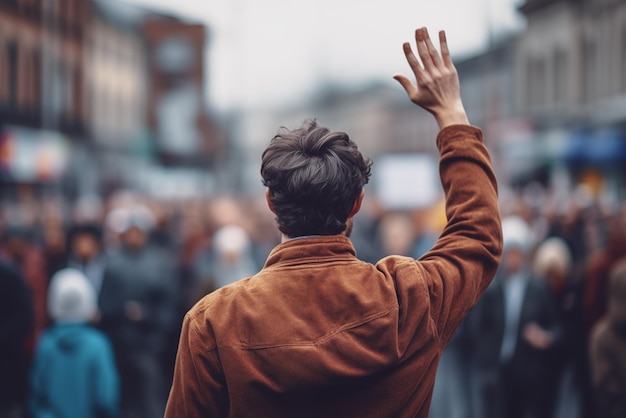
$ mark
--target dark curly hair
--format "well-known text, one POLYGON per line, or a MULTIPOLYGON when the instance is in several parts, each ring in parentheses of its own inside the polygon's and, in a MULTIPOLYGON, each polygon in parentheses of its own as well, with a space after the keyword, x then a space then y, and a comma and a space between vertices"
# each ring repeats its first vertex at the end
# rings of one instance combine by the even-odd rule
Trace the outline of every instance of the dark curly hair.
POLYGON ((299 129, 289 130, 282 127, 263 153, 261 171, 263 183, 269 190, 270 199, 280 231, 290 238, 307 235, 337 235, 347 228, 346 222, 356 200, 370 177, 372 161, 359 152, 356 145, 345 132, 332 132, 328 128, 319 126, 315 120, 306 120, 299 129))

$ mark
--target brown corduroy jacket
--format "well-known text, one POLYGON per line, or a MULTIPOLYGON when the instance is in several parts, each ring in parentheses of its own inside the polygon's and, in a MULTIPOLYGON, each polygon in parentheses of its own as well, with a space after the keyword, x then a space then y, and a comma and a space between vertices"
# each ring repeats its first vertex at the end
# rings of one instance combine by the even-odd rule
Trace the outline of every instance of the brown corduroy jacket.
MULTIPOLYGON (((358 260, 350 240, 342 235, 293 239, 278 245, 270 254, 263 269, 256 275, 220 289, 204 298, 189 311, 184 320, 173 382, 165 416, 169 418, 242 417, 427 417, 438 363, 442 352, 465 316, 492 280, 499 262, 502 244, 496 182, 480 130, 472 126, 457 125, 443 129, 436 140, 440 153, 440 172, 446 199, 447 225, 434 247, 419 260, 398 256, 386 257, 374 265, 358 260)), ((407 183, 419 187, 417 179, 407 183)))

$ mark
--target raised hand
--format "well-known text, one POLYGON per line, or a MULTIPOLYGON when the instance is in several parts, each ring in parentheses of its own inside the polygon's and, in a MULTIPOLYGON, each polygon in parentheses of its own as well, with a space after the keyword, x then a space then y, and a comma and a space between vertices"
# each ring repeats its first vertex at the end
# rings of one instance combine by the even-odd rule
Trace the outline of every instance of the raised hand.
POLYGON ((441 128, 454 124, 469 124, 462 102, 458 74, 450 56, 444 31, 439 32, 441 54, 440 56, 430 39, 427 29, 423 27, 414 31, 419 59, 414 55, 411 45, 407 42, 403 44, 404 54, 414 74, 416 82, 415 84, 407 77, 401 74, 397 74, 393 77, 402 85, 412 102, 422 107, 433 114, 441 128))

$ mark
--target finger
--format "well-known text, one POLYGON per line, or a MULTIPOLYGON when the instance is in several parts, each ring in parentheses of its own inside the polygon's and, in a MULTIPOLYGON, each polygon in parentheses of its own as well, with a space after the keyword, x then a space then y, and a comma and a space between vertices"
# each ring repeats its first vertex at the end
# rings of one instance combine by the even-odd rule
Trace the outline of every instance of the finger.
POLYGON ((444 66, 450 68, 454 67, 450 54, 448 47, 445 31, 440 31, 439 34, 440 46, 442 59, 444 66))
POLYGON ((425 41, 431 60, 436 67, 441 68, 442 68, 442 62, 438 52, 437 51, 431 40, 427 29, 424 30, 425 41))
POLYGON ((393 78, 400 83, 409 96, 412 96, 415 92, 417 88, 411 80, 405 76, 401 74, 397 74, 393 76, 393 78))
POLYGON ((426 28, 420 28, 416 30, 415 35, 418 54, 421 60, 425 70, 431 71, 434 65, 430 55, 426 41, 426 28))
POLYGON ((403 50, 408 63, 417 79, 423 70, 416 56, 415 56, 409 43, 405 42, 403 45, 403 50))

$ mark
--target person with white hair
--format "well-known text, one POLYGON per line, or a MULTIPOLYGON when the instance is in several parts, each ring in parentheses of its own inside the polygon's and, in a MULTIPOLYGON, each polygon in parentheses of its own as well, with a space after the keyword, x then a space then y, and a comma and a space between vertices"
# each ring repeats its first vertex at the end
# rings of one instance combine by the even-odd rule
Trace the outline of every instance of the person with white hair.
POLYGON ((502 262, 494 280, 467 320, 473 345, 472 355, 476 368, 474 387, 476 404, 475 416, 483 418, 546 418, 551 417, 555 382, 550 368, 554 348, 561 337, 558 321, 546 282, 536 279, 531 267, 531 253, 534 243, 533 235, 527 223, 519 217, 507 217, 502 220, 503 246, 502 262))
POLYGON ((67 268, 57 272, 52 278, 48 294, 48 310, 54 324, 46 330, 38 342, 34 360, 31 381, 30 407, 33 418, 63 417, 68 418, 103 418, 116 417, 118 413, 119 387, 118 374, 111 345, 107 337, 89 323, 97 316, 96 294, 92 285, 83 273, 73 268, 67 268))
POLYGON ((555 348, 554 362, 550 366, 555 372, 554 377, 560 381, 557 394, 554 418, 574 418, 582 416, 586 400, 584 396, 586 383, 586 350, 582 311, 582 281, 576 279, 573 264, 572 252, 565 240, 557 236, 550 236, 540 244, 534 254, 533 265, 535 276, 546 282, 561 329, 561 337, 559 343, 555 348))

